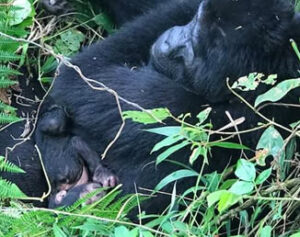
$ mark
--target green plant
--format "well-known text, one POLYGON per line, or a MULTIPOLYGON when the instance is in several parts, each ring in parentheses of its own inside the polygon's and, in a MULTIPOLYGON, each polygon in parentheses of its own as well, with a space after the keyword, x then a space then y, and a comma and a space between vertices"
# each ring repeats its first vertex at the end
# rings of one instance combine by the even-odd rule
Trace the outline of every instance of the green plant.
MULTIPOLYGON (((32 24, 32 20, 34 13, 34 11, 30 2, 26 0, 18 1, 4 0, 0 0, 0 32, 12 36, 21 37, 25 37, 29 32, 25 29, 32 24)), ((4 36, 0 36, 0 88, 5 89, 18 83, 17 82, 14 77, 23 75, 19 71, 20 66, 24 63, 24 59, 26 52, 28 46, 9 38, 4 36)), ((8 123, 18 121, 19 119, 16 115, 15 110, 11 107, 0 102, 0 123, 8 123)))

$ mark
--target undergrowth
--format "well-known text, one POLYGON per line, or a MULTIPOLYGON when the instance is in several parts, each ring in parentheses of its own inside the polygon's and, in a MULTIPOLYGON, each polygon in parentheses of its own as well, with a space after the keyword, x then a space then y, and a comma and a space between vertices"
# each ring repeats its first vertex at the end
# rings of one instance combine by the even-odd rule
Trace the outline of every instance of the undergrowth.
MULTIPOLYGON (((299 172, 299 155, 296 151, 296 139, 300 134, 300 118, 287 128, 291 135, 283 139, 277 124, 270 120, 258 125, 260 130, 264 130, 251 157, 246 154, 250 149, 242 144, 227 141, 231 134, 212 141, 212 135, 216 132, 209 118, 211 107, 202 111, 196 116, 197 124, 187 123, 188 113, 175 118, 166 108, 158 108, 147 112, 135 111, 124 111, 123 115, 125 119, 131 119, 138 123, 156 123, 158 119, 171 119, 177 122, 177 126, 160 127, 146 131, 166 137, 154 146, 152 151, 157 153, 156 165, 170 161, 174 153, 184 148, 190 148, 189 161, 191 165, 201 160, 202 165, 199 170, 193 170, 186 164, 181 164, 178 170, 161 180, 153 191, 153 195, 159 193, 166 185, 173 184, 170 206, 160 215, 148 215, 142 212, 138 217, 143 224, 132 223, 127 215, 132 209, 137 208, 146 197, 136 194, 119 198, 121 187, 117 187, 95 203, 88 205, 83 203, 102 189, 90 194, 70 207, 53 210, 34 207, 18 200, 31 200, 14 184, 0 178, 0 236, 117 236, 121 237, 152 236, 232 236, 232 232, 239 236, 260 236, 264 237, 275 236, 300 236, 300 216, 298 210, 300 206, 298 195, 300 185, 299 172), (241 151, 236 163, 228 167, 222 172, 202 173, 206 166, 210 163, 209 154, 214 148, 231 149, 241 151), (176 194, 176 182, 192 176, 198 181, 183 194, 176 194)), ((37 3, 30 0, 22 0, 20 5, 12 5, 13 1, 0 0, 0 32, 19 38, 38 41, 44 48, 51 47, 57 53, 69 57, 76 53, 83 44, 87 45, 114 31, 112 24, 103 12, 96 13, 91 5, 82 8, 82 1, 74 1, 75 13, 62 18, 49 17, 41 10, 36 11, 37 3), (76 9, 85 9, 80 12, 76 9)), ((9 89, 17 85, 17 79, 22 79, 21 69, 28 68, 35 73, 36 77, 46 90, 51 82, 54 70, 57 66, 56 58, 43 52, 40 48, 0 36, 0 102, 0 125, 20 121, 15 108, 10 106, 9 89)), ((259 83, 265 83, 270 87, 269 91, 258 97, 253 105, 249 104, 254 113, 259 111, 260 106, 267 102, 275 103, 295 88, 300 87, 300 79, 287 80, 275 86, 271 86, 276 80, 276 75, 272 75, 263 80, 263 75, 252 73, 227 88, 241 100, 247 104, 247 100, 238 94, 243 90, 254 90, 259 83)), ((25 172, 0 155, 0 171, 20 173, 25 172)), ((297 46, 292 42, 294 49, 300 60, 300 56, 297 46)), ((300 10, 300 1, 296 1, 296 8, 300 10)))

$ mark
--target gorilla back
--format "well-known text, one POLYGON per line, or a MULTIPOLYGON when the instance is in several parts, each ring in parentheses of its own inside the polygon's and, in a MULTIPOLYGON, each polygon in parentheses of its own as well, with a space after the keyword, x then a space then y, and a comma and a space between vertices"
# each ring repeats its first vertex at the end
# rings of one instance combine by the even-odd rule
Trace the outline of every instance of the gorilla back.
MULTIPOLYGON (((85 76, 101 82, 113 89, 121 96, 146 108, 168 107, 174 115, 190 112, 195 115, 201 110, 201 106, 208 104, 213 107, 212 122, 217 129, 229 122, 224 112, 229 111, 233 118, 246 117, 246 123, 239 128, 254 127, 260 119, 254 113, 232 95, 226 87, 226 77, 233 81, 254 71, 267 74, 278 74, 278 81, 298 76, 299 62, 288 40, 293 37, 300 44, 300 19, 289 2, 285 0, 242 0, 238 1, 226 0, 221 1, 213 0, 177 0, 152 10, 147 14, 138 18, 104 41, 88 48, 72 59, 72 63, 80 67, 85 76)), ((87 85, 73 69, 62 67, 50 94, 56 103, 67 108, 73 120, 72 132, 84 138, 94 150, 102 152, 114 137, 121 124, 121 120, 114 96, 107 92, 94 90, 87 85)), ((121 136, 114 145, 103 162, 115 171, 121 182, 125 193, 135 192, 135 186, 153 189, 162 178, 178 168, 174 164, 164 163, 155 167, 155 155, 150 155, 151 149, 161 137, 142 131, 146 127, 128 121, 121 136)), ((268 106, 264 112, 279 123, 287 124, 296 120, 296 112, 288 108, 282 108, 279 112, 268 106)), ((219 158, 216 153, 210 161, 210 170, 223 169, 229 161, 223 153, 219 158)), ((162 197, 148 203, 151 211, 158 211, 168 203, 168 198, 162 197)), ((188 155, 180 152, 173 155, 172 159, 187 163, 188 155)), ((262 87, 255 93, 245 95, 250 103, 260 93, 267 89, 262 87)), ((184 181, 177 183, 177 191, 182 191, 193 183, 184 181)), ((250 136, 245 144, 253 147, 258 138, 258 134, 250 136)), ((295 92, 287 99, 289 103, 296 103, 298 96, 295 92)), ((134 109, 122 101, 121 105, 123 110, 134 109)), ((227 158, 232 154, 229 150, 227 158)), ((171 191, 170 187, 165 191, 171 191)))

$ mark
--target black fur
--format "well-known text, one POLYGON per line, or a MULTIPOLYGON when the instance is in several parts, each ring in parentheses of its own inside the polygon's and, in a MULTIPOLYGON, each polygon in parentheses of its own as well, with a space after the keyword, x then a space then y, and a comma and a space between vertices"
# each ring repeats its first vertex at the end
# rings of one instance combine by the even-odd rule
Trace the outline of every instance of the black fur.
MULTIPOLYGON (((195 116, 207 103, 213 107, 212 122, 216 129, 230 122, 224 112, 229 111, 233 118, 246 117, 246 123, 240 129, 256 126, 259 120, 257 116, 230 93, 226 87, 226 76, 232 81, 255 70, 266 74, 277 73, 280 81, 287 78, 298 77, 299 62, 289 43, 289 39, 294 38, 300 46, 299 28, 300 24, 299 16, 295 16, 291 5, 285 0, 243 0, 237 1, 225 0, 221 1, 213 0, 178 0, 168 2, 129 23, 118 32, 102 42, 89 47, 72 59, 72 63, 79 66, 85 76, 103 83, 116 91, 119 95, 148 109, 158 107, 168 107, 174 115, 190 112, 195 116), (168 48, 164 48, 165 36, 171 36, 168 48), (191 42, 181 40, 182 32, 188 32, 187 37, 191 42), (152 51, 156 45, 158 50, 152 51), (201 8, 197 10, 201 3, 201 8)), ((72 68, 61 67, 50 95, 55 103, 66 108, 72 120, 71 134, 82 138, 95 151, 101 154, 115 136, 121 124, 121 120, 114 97, 107 92, 94 90, 87 85, 72 68)), ((102 162, 115 171, 123 186, 124 193, 135 193, 135 186, 153 189, 162 178, 179 167, 168 162, 155 167, 156 154, 149 155, 152 148, 162 137, 143 131, 147 127, 128 121, 124 131, 102 162)), ((262 112, 271 118, 285 125, 298 119, 297 111, 290 108, 280 108, 266 107, 262 112)), ((224 169, 233 153, 223 151, 214 155, 210 162, 210 166, 206 171, 224 169)), ((165 195, 147 202, 144 208, 152 212, 160 211, 170 201, 165 195)), ((243 137, 243 143, 253 148, 258 140, 258 133, 243 137)), ((173 159, 187 164, 188 153, 181 151, 172 156, 173 159)), ((177 192, 181 191, 193 184, 193 180, 177 182, 177 192)), ((261 87, 256 93, 242 93, 250 102, 267 88, 261 87)), ((295 90, 284 101, 291 103, 297 103, 299 91, 295 90)), ((130 110, 134 108, 121 101, 122 110, 130 110)), ((50 148, 55 150, 55 144, 50 148)), ((166 191, 171 190, 171 185, 166 191)))
MULTIPOLYGON (((101 82, 113 89, 121 96, 146 108, 168 107, 174 115, 190 112, 195 116, 205 104, 209 103, 213 108, 212 121, 216 129, 230 122, 224 112, 229 111, 233 118, 246 117, 246 127, 255 127, 259 120, 256 115, 230 93, 225 84, 227 76, 232 81, 253 71, 261 72, 266 74, 277 73, 280 81, 284 79, 298 77, 299 62, 289 43, 289 39, 293 38, 299 43, 299 30, 300 22, 294 15, 293 7, 285 0, 269 0, 262 2, 258 0, 222 1, 208 0, 204 1, 196 0, 183 1, 177 0, 160 7, 128 24, 117 33, 100 43, 87 48, 73 59, 72 63, 79 66, 87 77, 101 82), (150 54, 152 45, 159 44, 158 38, 166 31, 175 26, 182 26, 193 38, 192 46, 194 51, 192 64, 185 64, 185 55, 178 58, 171 54, 150 54), (201 7, 197 12, 198 6, 202 1, 201 7), (241 26, 241 30, 236 30, 241 26)), ((91 89, 78 75, 75 71, 63 66, 50 94, 56 103, 67 108, 73 121, 73 133, 82 137, 94 149, 101 153, 116 134, 121 122, 114 97, 109 93, 91 89)), ((161 137, 142 131, 147 127, 128 121, 124 131, 103 162, 113 169, 120 179, 125 193, 134 192, 134 183, 139 187, 153 188, 164 177, 179 167, 166 163, 156 167, 154 163, 156 154, 150 155, 151 148, 161 137)), ((289 108, 275 109, 267 107, 263 112, 280 123, 287 124, 297 119, 297 112, 289 108)), ((227 164, 232 153, 227 154, 222 152, 220 156, 216 153, 209 169, 222 169, 227 164)), ((161 209, 169 201, 166 197, 148 203, 152 212, 161 209)), ((178 50, 181 43, 180 34, 175 34, 175 38, 170 37, 169 48, 178 50)), ((243 142, 253 148, 258 138, 258 134, 245 135, 243 142)), ((172 159, 187 163, 188 153, 177 153, 172 159)), ((297 103, 299 91, 295 91, 286 100, 290 103, 297 103)), ((243 94, 250 101, 267 88, 263 87, 253 94, 243 94)), ((177 183, 179 192, 192 183, 184 181, 177 183)), ((134 109, 125 103, 121 103, 123 110, 134 109)), ((239 128, 245 128, 245 124, 239 128)), ((174 35, 168 31, 167 34, 174 35)))

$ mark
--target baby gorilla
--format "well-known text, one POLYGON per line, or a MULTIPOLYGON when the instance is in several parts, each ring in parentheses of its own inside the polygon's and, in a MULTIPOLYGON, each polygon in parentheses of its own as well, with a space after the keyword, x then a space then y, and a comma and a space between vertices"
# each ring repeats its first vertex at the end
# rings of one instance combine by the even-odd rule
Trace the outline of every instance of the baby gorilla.
POLYGON ((70 205, 75 201, 70 202, 71 199, 76 200, 85 194, 90 190, 101 187, 115 187, 118 183, 118 178, 108 169, 102 166, 99 158, 96 152, 91 149, 80 137, 72 135, 69 131, 69 126, 71 126, 71 121, 62 107, 54 105, 41 114, 35 134, 36 143, 43 155, 43 162, 52 187, 52 193, 49 206, 55 207, 67 204, 70 205))

